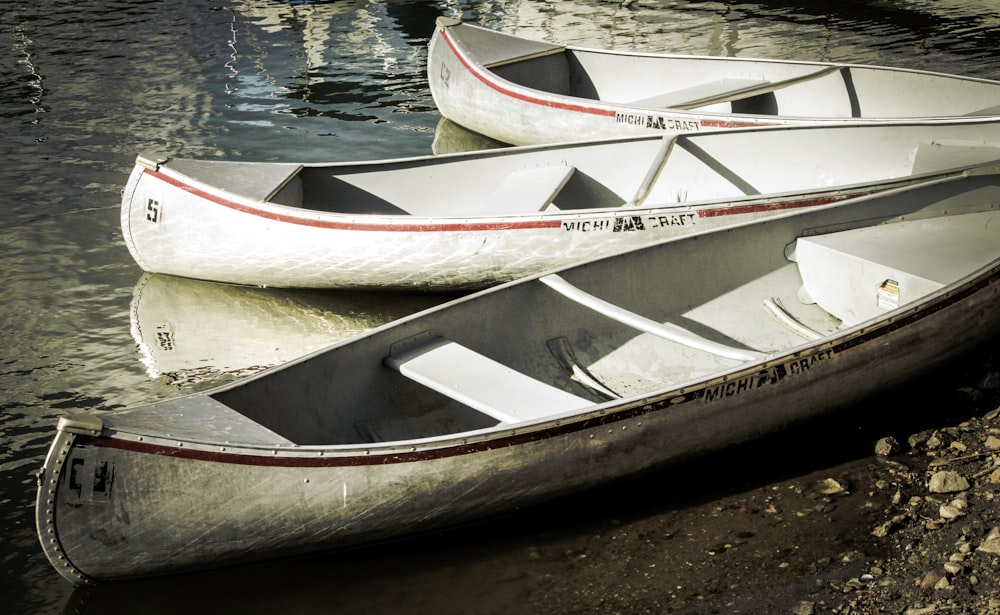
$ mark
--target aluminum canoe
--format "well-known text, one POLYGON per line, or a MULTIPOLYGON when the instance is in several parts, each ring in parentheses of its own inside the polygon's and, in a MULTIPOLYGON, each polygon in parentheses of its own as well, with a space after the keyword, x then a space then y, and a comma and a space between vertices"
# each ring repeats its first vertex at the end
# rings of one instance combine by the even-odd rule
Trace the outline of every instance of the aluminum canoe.
POLYGON ((469 294, 217 389, 121 411, 73 415, 61 419, 39 478, 37 528, 44 551, 59 573, 77 584, 216 567, 354 545, 481 518, 612 480, 736 443, 824 414, 934 372, 1000 331, 1000 170, 977 168, 863 198, 683 237, 469 294))
POLYGON ((690 233, 795 209, 840 201, 1000 157, 1000 122, 979 119, 905 124, 754 129, 662 137, 650 136, 592 142, 499 149, 381 161, 303 164, 197 160, 139 155, 123 192, 121 222, 124 240, 136 262, 147 272, 257 286, 429 290, 478 288, 690 233))
POLYGON ((965 116, 995 116, 1000 114, 1000 82, 933 72, 854 64, 626 52, 584 48, 524 38, 441 17, 429 46, 428 79, 435 103, 445 117, 476 132, 509 144, 553 143, 586 138, 609 138, 642 134, 686 133, 745 127, 799 124, 835 124, 847 121, 885 122, 965 116))

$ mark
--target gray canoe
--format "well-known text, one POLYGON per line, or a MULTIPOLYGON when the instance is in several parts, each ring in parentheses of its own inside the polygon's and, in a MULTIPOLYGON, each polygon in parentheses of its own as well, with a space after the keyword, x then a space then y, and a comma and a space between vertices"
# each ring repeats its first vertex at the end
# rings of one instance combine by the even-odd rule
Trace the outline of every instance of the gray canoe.
POLYGON ((682 238, 501 285, 415 314, 222 388, 123 411, 63 417, 39 478, 37 525, 44 551, 59 572, 75 583, 169 573, 342 547, 479 518, 561 495, 754 437, 829 412, 938 369, 1000 330, 1000 177, 995 169, 981 168, 843 204, 807 210, 682 238))

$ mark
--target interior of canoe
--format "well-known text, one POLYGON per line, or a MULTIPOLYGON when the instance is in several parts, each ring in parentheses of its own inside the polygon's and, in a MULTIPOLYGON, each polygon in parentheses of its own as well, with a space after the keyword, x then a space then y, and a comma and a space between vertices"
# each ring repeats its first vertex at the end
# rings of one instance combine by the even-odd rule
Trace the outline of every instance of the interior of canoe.
POLYGON ((900 197, 882 196, 865 203, 821 210, 670 242, 480 294, 373 333, 213 395, 214 399, 263 428, 299 445, 376 443, 439 436, 537 420, 583 411, 610 400, 638 396, 691 384, 799 347, 909 304, 1000 258, 1000 183, 951 182, 900 197))
POLYGON ((995 115, 1000 107, 1000 87, 996 83, 874 67, 733 59, 612 53, 555 46, 546 53, 525 53, 521 59, 508 59, 489 67, 501 78, 529 88, 554 94, 601 101, 637 108, 691 110, 711 112, 797 117, 927 117, 957 115, 995 115), (942 90, 948 90, 949 96, 940 96, 942 90))
POLYGON ((321 212, 348 214, 441 217, 493 217, 638 206, 690 205, 723 199, 753 199, 763 195, 819 190, 928 173, 1000 158, 1000 127, 979 123, 951 125, 871 126, 737 131, 661 138, 653 137, 590 144, 562 145, 393 161, 307 165, 171 160, 170 168, 209 185, 256 200, 321 212))

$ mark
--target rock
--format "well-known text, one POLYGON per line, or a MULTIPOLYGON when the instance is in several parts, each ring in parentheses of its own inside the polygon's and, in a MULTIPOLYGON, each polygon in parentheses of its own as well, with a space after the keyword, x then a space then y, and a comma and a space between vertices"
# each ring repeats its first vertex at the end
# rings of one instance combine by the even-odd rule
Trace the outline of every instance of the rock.
POLYGON ((942 504, 939 508, 939 515, 942 519, 951 520, 958 518, 966 514, 965 512, 952 504, 942 504))
POLYGON ((793 611, 794 615, 814 615, 815 611, 815 602, 809 601, 801 601, 793 611))
POLYGON ((925 444, 928 450, 935 450, 946 446, 949 441, 940 430, 934 430, 926 441, 925 444))
POLYGON ((992 554, 1000 554, 1000 527, 994 527, 988 534, 986 538, 979 545, 975 551, 992 554))
POLYGON ((846 486, 836 479, 830 478, 826 478, 826 479, 819 481, 814 485, 814 489, 819 493, 825 495, 831 495, 840 494, 846 491, 846 486))
POLYGON ((911 449, 917 449, 925 446, 931 434, 931 431, 923 431, 911 435, 908 439, 908 444, 911 449))
POLYGON ((985 448, 992 450, 1000 450, 1000 438, 993 435, 989 435, 985 442, 985 448))
POLYGON ((923 578, 917 585, 922 589, 929 589, 936 586, 941 580, 946 578, 945 573, 941 570, 931 570, 926 573, 923 578))
POLYGON ((888 437, 884 437, 878 440, 875 445, 875 454, 883 457, 890 456, 899 452, 901 447, 898 441, 890 436, 888 437))
POLYGON ((880 537, 885 537, 900 526, 906 521, 907 516, 899 514, 901 515, 896 515, 889 520, 876 527, 871 533, 873 536, 880 537))
POLYGON ((995 469, 988 477, 988 482, 992 484, 996 484, 1000 483, 1000 468, 995 469))
POLYGON ((928 484, 928 488, 931 493, 954 493, 964 491, 969 489, 970 485, 967 479, 956 471, 938 471, 931 476, 928 484))

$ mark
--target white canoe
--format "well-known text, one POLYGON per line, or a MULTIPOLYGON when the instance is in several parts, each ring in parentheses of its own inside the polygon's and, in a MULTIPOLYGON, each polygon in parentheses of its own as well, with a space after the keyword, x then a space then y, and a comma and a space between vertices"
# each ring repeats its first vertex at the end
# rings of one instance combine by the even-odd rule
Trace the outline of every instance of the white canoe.
POLYGON ((1000 331, 1000 178, 993 167, 838 204, 685 237, 485 290, 405 318, 223 388, 118 412, 63 417, 38 480, 37 525, 45 553, 60 573, 75 583, 168 573, 330 549, 445 526, 523 506, 745 440, 828 412, 934 371, 1000 331))
POLYGON ((549 143, 644 134, 685 133, 743 127, 797 124, 834 124, 849 121, 897 121, 964 116, 995 116, 1000 114, 1000 82, 931 72, 850 64, 655 54, 596 50, 526 39, 441 17, 429 46, 428 79, 435 103, 445 117, 476 132, 509 144, 549 143))
POLYGON ((240 284, 289 287, 355 287, 407 289, 459 289, 481 287, 693 232, 800 208, 848 199, 960 166, 1000 158, 1000 123, 984 119, 882 126, 793 127, 683 135, 675 138, 639 137, 600 142, 528 147, 382 161, 317 164, 232 162, 139 157, 122 195, 122 237, 136 261, 145 271, 240 284))

